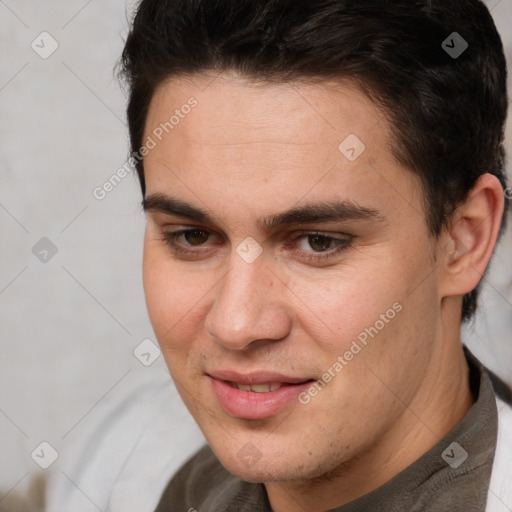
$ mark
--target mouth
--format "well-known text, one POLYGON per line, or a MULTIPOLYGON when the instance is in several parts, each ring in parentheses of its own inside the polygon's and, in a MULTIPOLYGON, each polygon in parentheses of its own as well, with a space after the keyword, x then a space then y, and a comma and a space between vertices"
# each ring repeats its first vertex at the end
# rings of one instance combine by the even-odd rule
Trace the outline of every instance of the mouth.
POLYGON ((297 397, 313 383, 315 379, 294 378, 273 373, 233 374, 233 372, 218 372, 214 374, 207 374, 211 382, 212 390, 221 408, 229 415, 237 418, 258 420, 265 419, 275 416, 284 410, 294 406, 298 402, 297 397))
MULTIPOLYGON (((293 386, 297 384, 286 383, 282 382, 278 382, 258 384, 244 384, 228 381, 223 381, 232 387, 241 391, 251 392, 258 393, 267 393, 271 391, 275 391, 285 386, 293 386)), ((313 380, 303 381, 306 382, 313 382, 313 380)))

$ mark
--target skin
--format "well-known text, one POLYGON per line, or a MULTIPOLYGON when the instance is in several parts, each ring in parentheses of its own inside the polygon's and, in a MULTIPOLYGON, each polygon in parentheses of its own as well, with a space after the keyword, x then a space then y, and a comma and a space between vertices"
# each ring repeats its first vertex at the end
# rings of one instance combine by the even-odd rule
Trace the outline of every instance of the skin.
POLYGON ((157 89, 149 108, 145 138, 193 95, 199 104, 145 157, 146 198, 156 194, 171 196, 206 211, 212 218, 201 222, 148 207, 144 251, 144 286, 150 318, 168 368, 184 401, 220 461, 231 472, 250 482, 264 482, 273 510, 318 512, 342 505, 382 485, 429 450, 463 418, 474 401, 468 385, 468 368, 460 344, 461 296, 476 286, 492 254, 503 209, 503 193, 497 180, 488 174, 480 178, 465 204, 458 209, 449 228, 436 240, 427 230, 421 185, 416 177, 396 161, 391 152, 390 130, 380 111, 354 85, 321 83, 255 84, 229 73, 215 77, 204 75, 170 80, 157 89), (353 340, 397 303, 402 309, 306 406, 295 400, 280 413, 265 420, 240 419, 227 414, 217 402, 207 373, 226 368, 243 373, 260 370, 276 371, 297 377, 319 379, 348 350, 353 340), (300 224, 267 230, 257 221, 303 205, 321 204, 345 200, 378 213, 378 217, 300 224), (340 153, 337 146, 352 132, 366 145, 366 150, 352 163, 340 153), (248 264, 235 250, 250 235, 264 250, 254 262, 248 264), (203 230, 174 240, 175 245, 190 252, 182 254, 162 240, 164 234, 185 229, 203 230), (261 458, 251 467, 238 454, 247 442, 255 446, 261 458), (324 252, 307 236, 313 232, 349 243, 340 253, 331 239, 317 238, 329 248, 324 252))

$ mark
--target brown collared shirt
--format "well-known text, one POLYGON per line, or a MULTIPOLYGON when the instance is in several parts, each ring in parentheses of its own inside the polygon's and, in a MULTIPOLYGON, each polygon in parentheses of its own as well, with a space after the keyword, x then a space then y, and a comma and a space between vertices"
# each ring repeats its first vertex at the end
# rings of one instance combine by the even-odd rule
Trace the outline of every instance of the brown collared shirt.
MULTIPOLYGON (((371 492, 332 510, 338 512, 484 512, 496 446, 498 419, 494 390, 487 371, 468 349, 464 348, 470 371, 469 375, 470 385, 475 402, 460 423, 436 445, 415 462, 386 483, 371 492)), ((246 482, 228 472, 221 464, 209 447, 205 446, 183 465, 172 479, 163 493, 155 512, 272 512, 264 485, 246 482)))

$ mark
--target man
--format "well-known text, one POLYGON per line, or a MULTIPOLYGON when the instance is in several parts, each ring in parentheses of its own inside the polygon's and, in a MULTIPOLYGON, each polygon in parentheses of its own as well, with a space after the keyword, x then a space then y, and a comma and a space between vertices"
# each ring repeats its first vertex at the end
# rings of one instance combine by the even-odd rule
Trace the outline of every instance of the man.
POLYGON ((487 9, 478 1, 427 2, 167 1, 142 0, 123 54, 124 71, 131 89, 128 111, 132 148, 142 186, 148 222, 145 241, 144 280, 148 309, 155 333, 178 391, 209 443, 170 480, 157 511, 208 510, 340 511, 359 510, 485 510, 489 493, 497 434, 497 412, 487 374, 460 342, 460 323, 474 312, 477 286, 489 262, 500 229, 504 207, 502 138, 506 110, 505 65, 501 44, 487 9))
POLYGON ((279 512, 364 511, 511 511, 511 412, 505 389, 460 342, 461 323, 474 314, 478 287, 505 221, 503 130, 507 106, 505 62, 501 43, 487 8, 477 0, 425 1, 141 0, 124 50, 122 72, 130 88, 128 116, 133 158, 140 179, 147 222, 144 250, 144 284, 150 320, 178 392, 209 443, 168 479, 156 512, 270 511, 279 512), (490 378, 503 390, 502 398, 495 396, 490 378))

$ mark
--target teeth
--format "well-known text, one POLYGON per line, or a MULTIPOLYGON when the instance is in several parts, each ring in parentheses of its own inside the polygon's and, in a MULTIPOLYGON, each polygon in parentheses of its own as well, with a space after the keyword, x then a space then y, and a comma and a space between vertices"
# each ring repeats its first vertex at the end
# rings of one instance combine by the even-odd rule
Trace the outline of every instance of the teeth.
POLYGON ((236 384, 236 386, 239 390, 246 391, 250 391, 254 392, 261 393, 272 391, 279 389, 282 385, 282 383, 267 383, 265 384, 256 384, 252 385, 242 384, 236 384))
POLYGON ((254 384, 256 385, 250 385, 251 391, 259 393, 269 392, 270 390, 270 384, 254 384))

